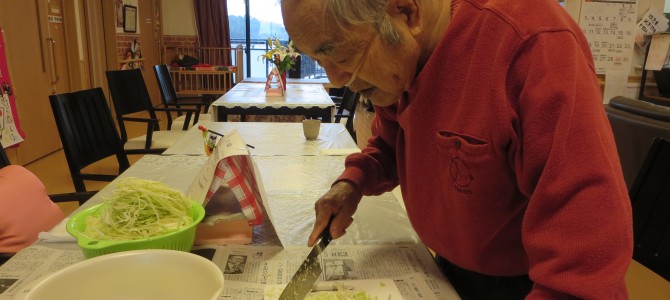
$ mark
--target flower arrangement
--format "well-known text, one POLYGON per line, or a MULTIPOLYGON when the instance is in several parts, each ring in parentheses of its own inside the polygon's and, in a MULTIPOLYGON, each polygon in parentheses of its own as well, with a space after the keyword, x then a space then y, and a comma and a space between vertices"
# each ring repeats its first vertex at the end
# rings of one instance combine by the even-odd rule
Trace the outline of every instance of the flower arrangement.
POLYGON ((278 69, 279 73, 282 73, 292 69, 296 62, 295 58, 301 55, 297 51, 296 53, 291 40, 288 44, 288 46, 283 46, 280 42, 276 35, 274 39, 268 37, 267 43, 270 50, 261 56, 263 59, 271 61, 275 66, 278 69))

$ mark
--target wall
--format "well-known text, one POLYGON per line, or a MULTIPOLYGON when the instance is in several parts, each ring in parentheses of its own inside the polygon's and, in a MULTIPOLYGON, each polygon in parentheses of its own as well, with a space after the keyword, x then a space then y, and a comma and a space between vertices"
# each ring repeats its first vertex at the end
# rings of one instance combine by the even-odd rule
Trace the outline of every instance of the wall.
MULTIPOLYGON (((139 5, 142 5, 136 0, 113 0, 116 9, 114 11, 116 23, 115 29, 116 35, 116 56, 120 60, 128 59, 133 57, 125 57, 134 41, 136 41, 141 46, 140 28, 141 28, 140 24, 143 20, 139 15, 139 5), (123 23, 123 5, 131 5, 137 8, 136 32, 124 32, 123 23)), ((146 1, 143 5, 147 5, 146 1)))
POLYGON ((195 23, 195 16, 192 3, 192 0, 171 0, 162 2, 163 26, 163 47, 197 47, 199 43, 198 40, 197 31, 195 23))
POLYGON ((167 1, 162 1, 163 27, 163 31, 164 35, 178 35, 193 36, 197 35, 197 29, 196 31, 194 12, 191 0, 171 0, 167 1))

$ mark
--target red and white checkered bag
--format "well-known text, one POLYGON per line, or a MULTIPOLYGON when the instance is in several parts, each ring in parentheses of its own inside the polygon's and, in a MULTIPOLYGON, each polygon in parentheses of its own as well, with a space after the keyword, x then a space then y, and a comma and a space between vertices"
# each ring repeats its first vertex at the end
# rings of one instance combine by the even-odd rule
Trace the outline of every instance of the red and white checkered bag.
POLYGON ((227 185, 233 192, 239 202, 243 213, 247 219, 250 225, 260 225, 263 221, 263 209, 261 197, 254 172, 253 163, 249 155, 236 155, 226 157, 220 160, 215 171, 213 180, 206 195, 206 202, 208 202, 217 190, 223 185, 227 185))

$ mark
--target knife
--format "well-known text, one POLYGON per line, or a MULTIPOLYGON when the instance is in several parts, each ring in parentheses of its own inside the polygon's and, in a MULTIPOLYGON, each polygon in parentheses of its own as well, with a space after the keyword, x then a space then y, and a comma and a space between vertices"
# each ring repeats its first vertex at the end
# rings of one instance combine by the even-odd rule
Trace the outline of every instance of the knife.
POLYGON ((279 298, 279 300, 293 300, 302 299, 311 291, 314 284, 320 275, 322 271, 318 256, 322 253, 332 240, 330 233, 330 226, 333 218, 332 216, 321 235, 320 240, 312 249, 297 271, 293 276, 279 298))

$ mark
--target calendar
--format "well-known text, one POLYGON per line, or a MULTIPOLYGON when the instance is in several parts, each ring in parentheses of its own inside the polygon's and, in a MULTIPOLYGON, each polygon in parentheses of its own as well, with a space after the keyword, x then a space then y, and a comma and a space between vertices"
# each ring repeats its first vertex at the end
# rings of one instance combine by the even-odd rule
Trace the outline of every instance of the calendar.
POLYGON ((597 74, 604 74, 609 70, 615 70, 626 71, 630 70, 632 61, 635 39, 637 12, 637 0, 583 0, 582 4, 580 20, 579 24, 589 43, 595 64, 597 74))

